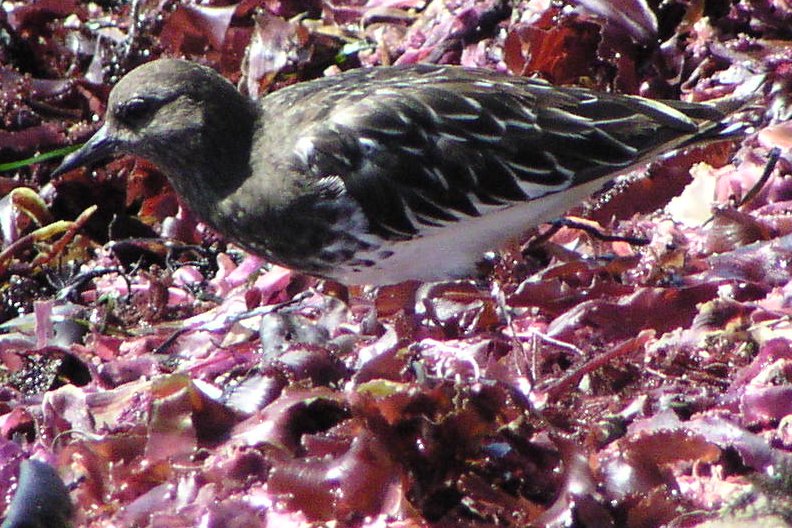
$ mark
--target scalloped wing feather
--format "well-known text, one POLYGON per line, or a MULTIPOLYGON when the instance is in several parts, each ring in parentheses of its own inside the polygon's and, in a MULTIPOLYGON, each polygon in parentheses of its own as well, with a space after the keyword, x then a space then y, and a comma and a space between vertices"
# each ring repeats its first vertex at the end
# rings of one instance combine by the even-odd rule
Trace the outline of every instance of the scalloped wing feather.
MULTIPOLYGON (((313 124, 300 138, 302 161, 307 172, 318 180, 332 175, 342 179, 347 192, 360 203, 372 232, 386 239, 409 239, 431 228, 478 216, 620 173, 662 151, 717 135, 723 114, 713 107, 688 103, 651 101, 642 98, 597 94, 581 88, 557 88, 539 80, 502 76, 488 71, 423 65, 419 68, 376 70, 345 78, 348 88, 327 84, 327 89, 339 94, 323 120, 313 124), (422 75, 403 75, 410 70, 422 75)), ((526 228, 535 222, 526 217, 526 228)))

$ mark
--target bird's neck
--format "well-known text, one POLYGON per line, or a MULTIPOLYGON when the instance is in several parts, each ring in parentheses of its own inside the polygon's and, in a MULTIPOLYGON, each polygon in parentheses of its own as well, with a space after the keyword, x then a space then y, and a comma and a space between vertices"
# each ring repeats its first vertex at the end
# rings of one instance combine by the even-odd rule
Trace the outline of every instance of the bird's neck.
POLYGON ((207 220, 211 223, 215 205, 237 192, 251 174, 250 162, 252 141, 255 123, 255 108, 248 100, 240 95, 238 99, 224 101, 225 105, 222 111, 208 111, 206 126, 182 142, 174 142, 172 155, 166 155, 166 159, 159 160, 159 164, 170 178, 171 183, 179 195, 183 197, 189 207, 197 212, 209 211, 207 220))

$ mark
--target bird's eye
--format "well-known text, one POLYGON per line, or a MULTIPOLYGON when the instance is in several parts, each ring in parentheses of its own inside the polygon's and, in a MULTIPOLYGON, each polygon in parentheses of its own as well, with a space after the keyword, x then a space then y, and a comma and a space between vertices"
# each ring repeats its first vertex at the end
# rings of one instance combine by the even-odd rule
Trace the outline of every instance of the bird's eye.
POLYGON ((127 124, 135 124, 139 123, 151 115, 155 107, 153 100, 147 99, 140 97, 135 97, 117 105, 115 112, 115 117, 119 120, 127 124))

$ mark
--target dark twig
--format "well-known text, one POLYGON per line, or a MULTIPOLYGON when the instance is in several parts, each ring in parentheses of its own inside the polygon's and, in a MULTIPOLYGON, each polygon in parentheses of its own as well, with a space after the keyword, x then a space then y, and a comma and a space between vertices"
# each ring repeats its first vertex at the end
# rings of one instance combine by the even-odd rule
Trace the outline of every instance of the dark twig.
POLYGON ((768 159, 761 177, 757 181, 745 195, 737 204, 736 207, 740 208, 755 198, 761 190, 766 184, 775 168, 780 157, 781 150, 776 146, 769 151, 768 159))
POLYGON ((99 267, 78 274, 71 278, 65 286, 53 284, 51 280, 50 285, 60 288, 55 300, 67 300, 71 302, 78 302, 77 295, 82 287, 90 281, 99 277, 110 274, 117 274, 125 281, 128 293, 132 291, 131 281, 120 267, 99 267))
POLYGON ((607 234, 589 225, 571 220, 567 218, 561 218, 550 223, 555 227, 565 227, 582 230, 596 239, 608 242, 626 242, 632 245, 644 246, 649 244, 651 240, 641 237, 633 237, 618 235, 613 235, 607 234))
POLYGON ((312 296, 314 292, 310 290, 296 294, 293 298, 276 304, 259 307, 236 314, 230 315, 219 321, 214 321, 191 328, 182 328, 174 332, 155 350, 154 354, 166 354, 167 349, 175 342, 177 338, 189 331, 204 331, 211 332, 249 318, 257 317, 278 311, 289 306, 295 305, 312 296))
MULTIPOLYGON (((735 207, 737 210, 754 199, 765 185, 771 176, 775 168, 780 157, 781 150, 777 147, 773 147, 768 154, 768 160, 761 176, 751 188, 737 203, 735 207)), ((715 216, 713 215, 706 220, 702 226, 705 226, 714 220, 715 216)))

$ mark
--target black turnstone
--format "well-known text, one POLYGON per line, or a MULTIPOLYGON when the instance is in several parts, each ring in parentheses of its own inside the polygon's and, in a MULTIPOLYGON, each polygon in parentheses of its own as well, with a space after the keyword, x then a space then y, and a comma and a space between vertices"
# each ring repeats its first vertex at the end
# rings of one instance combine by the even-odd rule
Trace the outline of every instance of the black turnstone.
POLYGON ((742 103, 735 98, 712 104, 661 101, 551 85, 540 80, 509 76, 486 70, 426 64, 354 70, 285 88, 253 102, 212 69, 182 60, 161 59, 138 67, 119 81, 111 92, 104 126, 81 148, 64 160, 57 174, 117 153, 136 154, 160 166, 183 201, 204 221, 248 250, 287 267, 348 284, 382 285, 409 280, 437 280, 470 275, 483 254, 519 236, 528 228, 561 215, 615 177, 664 152, 702 142, 730 138, 737 127, 724 123, 724 118, 742 103))

